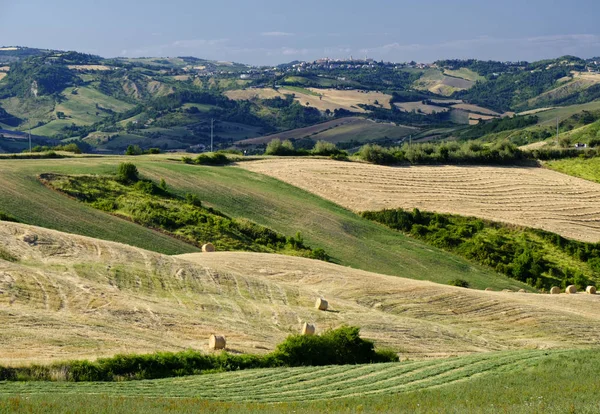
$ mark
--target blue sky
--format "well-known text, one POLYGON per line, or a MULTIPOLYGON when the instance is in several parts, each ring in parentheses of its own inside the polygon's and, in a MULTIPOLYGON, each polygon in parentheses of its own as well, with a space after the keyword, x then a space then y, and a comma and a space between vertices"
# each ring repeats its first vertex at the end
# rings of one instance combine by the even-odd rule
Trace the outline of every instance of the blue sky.
POLYGON ((462 1, 437 1, 372 0, 368 1, 312 0, 193 1, 187 0, 156 1, 103 0, 94 2, 85 0, 0 0, 0 45, 14 45, 82 51, 107 57, 124 56, 190 56, 255 64, 272 64, 325 57, 337 58, 369 56, 378 60, 430 62, 441 58, 471 58, 505 60, 535 60, 571 54, 583 57, 600 56, 600 0, 573 0, 569 2, 548 0, 462 1))

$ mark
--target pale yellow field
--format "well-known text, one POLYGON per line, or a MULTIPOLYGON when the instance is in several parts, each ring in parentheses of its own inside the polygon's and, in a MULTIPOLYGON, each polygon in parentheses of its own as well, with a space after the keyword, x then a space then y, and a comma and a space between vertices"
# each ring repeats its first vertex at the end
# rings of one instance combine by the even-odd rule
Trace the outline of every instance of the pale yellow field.
POLYGON ((0 51, 13 51, 20 50, 17 47, 0 47, 0 51))
POLYGON ((0 364, 13 364, 111 355, 118 352, 148 352, 158 350, 206 349, 207 339, 211 333, 225 334, 230 352, 267 352, 289 334, 298 332, 303 321, 315 322, 318 331, 344 324, 361 326, 363 336, 375 340, 377 345, 390 347, 405 357, 415 358, 508 349, 588 346, 600 342, 600 297, 582 294, 553 296, 533 294, 478 291, 370 273, 323 262, 286 256, 250 253, 195 254, 170 257, 119 244, 19 224, 0 222, 0 246, 20 260, 16 263, 0 260, 0 364), (314 301, 321 296, 329 300, 331 311, 325 312, 314 310, 314 301))
POLYGON ((269 175, 307 190, 355 211, 378 210, 386 208, 418 208, 423 210, 472 216, 548 230, 570 238, 591 242, 600 242, 600 185, 584 180, 541 168, 527 168, 480 166, 432 166, 390 167, 359 163, 342 163, 330 160, 304 159, 285 160, 269 159, 239 164, 243 168, 269 175))
POLYGON ((10 69, 10 67, 8 66, 1 66, 0 68, 0 72, 8 72, 10 69))
POLYGON ((396 103, 395 105, 400 109, 407 112, 412 112, 413 110, 418 111, 422 113, 429 114, 435 113, 445 112, 449 111, 449 108, 435 105, 423 104, 420 100, 415 102, 410 102, 396 103))
POLYGON ((476 113, 493 116, 500 116, 500 114, 492 110, 488 109, 475 105, 463 103, 459 103, 452 106, 453 108, 457 109, 461 109, 470 112, 476 113))
POLYGON ((277 97, 284 97, 285 95, 294 94, 296 100, 304 106, 308 105, 323 111, 327 110, 344 109, 355 112, 362 113, 367 112, 358 106, 359 104, 374 105, 376 100, 381 108, 390 109, 390 102, 391 96, 383 93, 370 91, 350 90, 323 89, 307 88, 319 96, 309 94, 283 88, 276 90, 269 88, 251 89, 227 91, 225 96, 235 100, 249 100, 257 98, 266 99, 277 97))
POLYGON ((7 76, 8 75, 4 72, 0 72, 0 80, 1 80, 7 76))
POLYGON ((112 68, 104 65, 67 65, 68 68, 73 70, 84 71, 107 71, 112 70, 112 68))

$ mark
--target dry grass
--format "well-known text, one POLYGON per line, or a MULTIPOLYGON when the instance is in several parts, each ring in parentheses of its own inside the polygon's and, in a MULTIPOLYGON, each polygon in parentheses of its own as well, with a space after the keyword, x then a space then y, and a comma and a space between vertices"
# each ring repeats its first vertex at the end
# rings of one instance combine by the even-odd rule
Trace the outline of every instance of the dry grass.
POLYGON ((367 112, 358 106, 359 104, 372 105, 377 101, 379 106, 390 110, 389 102, 392 96, 383 93, 370 91, 352 90, 321 89, 309 88, 309 90, 315 94, 309 94, 285 89, 275 90, 271 88, 259 88, 255 89, 250 89, 227 91, 225 96, 235 100, 251 100, 256 98, 265 99, 277 97, 284 97, 285 95, 294 94, 298 102, 305 106, 310 106, 323 111, 327 110, 344 109, 355 112, 362 113, 367 112))
POLYGON ((241 164, 243 168, 269 175, 297 186, 355 211, 378 210, 386 208, 411 208, 470 216, 548 230, 570 238, 597 243, 600 239, 600 188, 598 184, 545 169, 480 166, 419 166, 398 168, 355 163, 340 163, 335 161, 310 159, 282 160, 271 159, 241 164))
POLYGON ((68 68, 72 70, 83 71, 107 71, 112 70, 112 68, 108 66, 104 65, 67 65, 68 68))
POLYGON ((7 75, 8 74, 4 72, 0 72, 0 81, 6 77, 7 75))
POLYGON ((600 297, 589 295, 519 295, 501 292, 485 292, 381 275, 307 259, 267 254, 233 253, 194 254, 170 257, 124 245, 18 224, 1 222, 0 227, 0 244, 21 260, 17 263, 0 261, 0 364, 6 364, 74 358, 90 358, 122 352, 148 352, 156 350, 206 349, 207 339, 214 331, 226 337, 228 349, 233 351, 266 352, 291 333, 298 333, 304 320, 314 322, 320 331, 343 324, 360 325, 365 337, 374 339, 377 345, 390 347, 411 358, 507 349, 571 347, 595 344, 600 340, 600 297), (336 312, 322 312, 314 308, 314 299, 322 295, 335 304, 336 312), (31 244, 24 241, 25 235, 36 236, 31 244))
POLYGON ((401 110, 407 112, 412 112, 413 110, 421 113, 428 114, 444 112, 447 112, 450 108, 434 105, 423 104, 421 100, 416 102, 410 102, 396 103, 395 105, 401 110))
POLYGON ((476 105, 463 103, 459 103, 452 106, 452 107, 456 109, 460 109, 473 113, 486 115, 497 116, 495 117, 500 116, 500 114, 496 112, 486 108, 481 107, 476 105))
POLYGON ((244 140, 239 142, 239 144, 249 144, 254 145, 265 144, 276 138, 283 139, 296 139, 309 138, 315 140, 323 140, 335 143, 354 140, 358 142, 363 142, 385 137, 392 138, 400 138, 419 131, 417 128, 399 125, 393 123, 377 122, 359 117, 346 117, 336 119, 304 128, 300 128, 266 136, 244 140))

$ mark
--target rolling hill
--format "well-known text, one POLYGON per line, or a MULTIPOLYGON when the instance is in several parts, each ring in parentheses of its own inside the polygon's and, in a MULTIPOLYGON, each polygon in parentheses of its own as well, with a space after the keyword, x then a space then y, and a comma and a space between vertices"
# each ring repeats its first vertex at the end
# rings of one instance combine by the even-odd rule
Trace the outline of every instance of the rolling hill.
POLYGON ((349 324, 361 326, 364 336, 407 357, 442 356, 486 351, 532 348, 562 348, 586 346, 598 343, 600 322, 597 298, 586 294, 555 296, 500 292, 485 292, 365 272, 309 259, 268 254, 230 252, 168 256, 116 243, 67 234, 22 224, 2 222, 0 228, 3 258, 0 262, 0 344, 2 364, 94 357, 122 352, 149 352, 155 350, 204 349, 208 336, 215 332, 226 335, 230 350, 256 353, 271 349, 289 334, 297 332, 303 321, 315 322, 319 330, 349 324), (321 312, 313 309, 316 297, 327 297, 333 311, 321 312))
POLYGON ((600 240, 600 210, 597 201, 600 194, 600 187, 593 183, 540 168, 435 166, 390 167, 312 159, 292 160, 273 159, 241 164, 244 168, 272 176, 324 197, 354 211, 379 210, 386 208, 411 208, 470 216, 548 230, 569 238, 595 243, 600 240))

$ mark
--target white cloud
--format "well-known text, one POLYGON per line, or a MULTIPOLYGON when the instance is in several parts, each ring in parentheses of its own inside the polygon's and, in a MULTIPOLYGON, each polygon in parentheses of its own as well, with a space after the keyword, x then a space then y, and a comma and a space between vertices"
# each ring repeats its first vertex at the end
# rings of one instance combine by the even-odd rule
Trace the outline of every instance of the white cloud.
POLYGON ((273 31, 271 32, 265 32, 261 33, 261 36, 274 37, 286 37, 295 35, 293 33, 277 31, 273 31))

